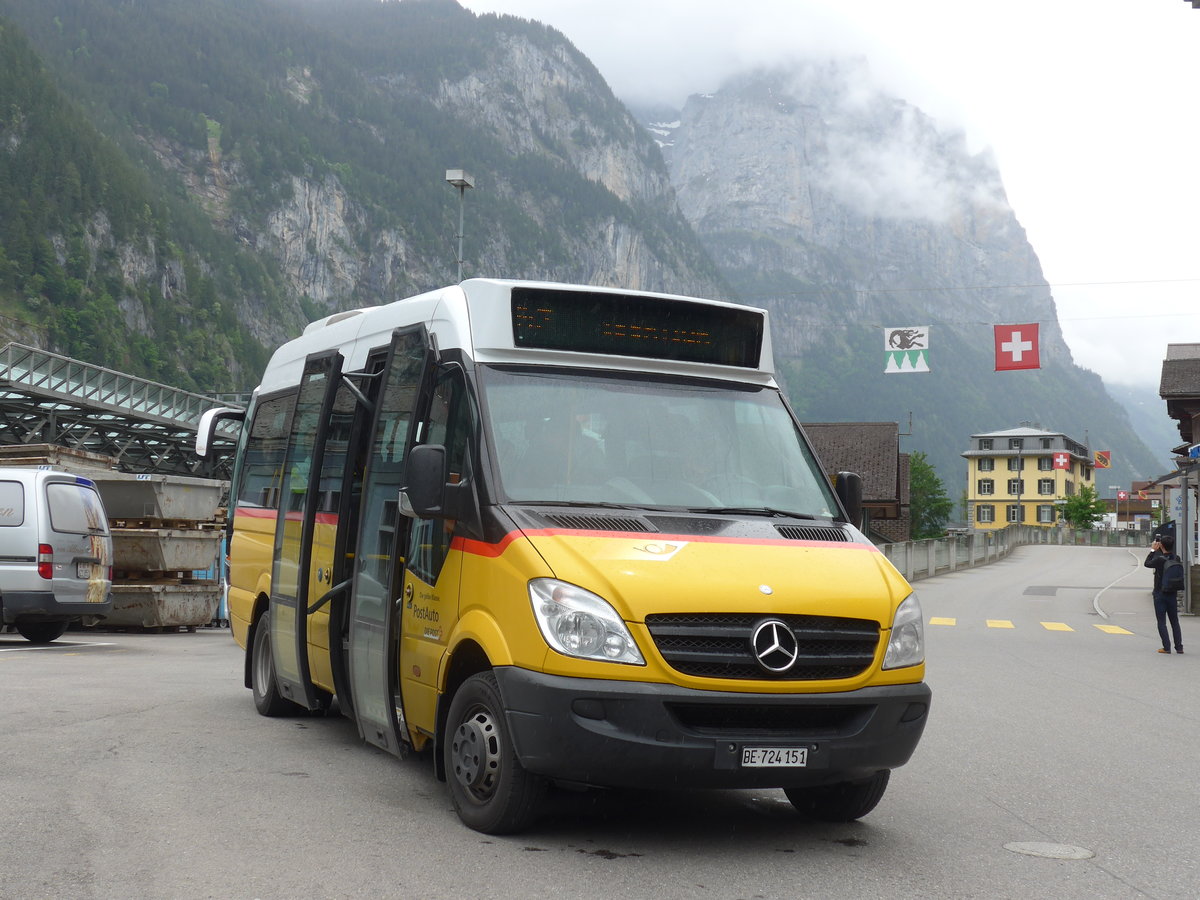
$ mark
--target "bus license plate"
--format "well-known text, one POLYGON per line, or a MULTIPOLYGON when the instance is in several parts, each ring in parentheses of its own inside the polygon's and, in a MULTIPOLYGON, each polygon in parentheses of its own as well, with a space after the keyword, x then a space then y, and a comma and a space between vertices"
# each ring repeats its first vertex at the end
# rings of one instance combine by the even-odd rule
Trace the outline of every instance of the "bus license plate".
POLYGON ((741 767, 807 767, 808 748, 748 747, 742 747, 741 767))

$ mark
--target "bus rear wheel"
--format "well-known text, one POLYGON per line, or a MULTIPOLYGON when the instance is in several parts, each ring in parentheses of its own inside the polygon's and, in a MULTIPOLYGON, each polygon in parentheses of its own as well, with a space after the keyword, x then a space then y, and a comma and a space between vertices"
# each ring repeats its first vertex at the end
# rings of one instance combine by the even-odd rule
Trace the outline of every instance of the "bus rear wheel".
POLYGON ((251 683, 255 707, 262 716, 277 717, 297 712, 299 708, 279 692, 275 676, 271 643, 269 613, 263 613, 255 629, 251 649, 251 683))
POLYGON ((889 782, 890 770, 880 770, 865 780, 843 782, 818 787, 785 789, 785 793, 792 805, 802 814, 811 818, 829 822, 849 822, 865 816, 878 805, 889 782))
POLYGON ((474 830, 489 834, 509 834, 523 830, 535 816, 546 786, 544 779, 525 770, 518 759, 508 731, 500 690, 494 674, 489 671, 470 676, 458 689, 451 704, 444 744, 444 760, 452 803, 462 821, 474 830))

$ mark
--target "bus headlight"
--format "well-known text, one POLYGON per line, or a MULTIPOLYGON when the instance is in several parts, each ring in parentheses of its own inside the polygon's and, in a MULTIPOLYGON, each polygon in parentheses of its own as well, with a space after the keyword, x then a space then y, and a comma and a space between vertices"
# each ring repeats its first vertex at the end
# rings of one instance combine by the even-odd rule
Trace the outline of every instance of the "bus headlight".
POLYGON ((925 660, 924 649, 923 614, 915 592, 902 602, 896 611, 890 632, 889 642, 882 669, 892 669, 917 665, 925 660))
POLYGON ((598 596, 577 586, 556 579, 538 578, 528 584, 534 615, 543 636, 551 648, 567 656, 592 660, 644 665, 644 661, 625 624, 610 604, 598 596))

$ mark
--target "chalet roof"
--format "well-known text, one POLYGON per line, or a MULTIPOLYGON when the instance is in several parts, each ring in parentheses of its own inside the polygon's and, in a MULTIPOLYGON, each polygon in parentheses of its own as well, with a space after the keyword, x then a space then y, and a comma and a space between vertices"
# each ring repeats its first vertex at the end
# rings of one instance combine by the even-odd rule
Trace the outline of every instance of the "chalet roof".
POLYGON ((1046 436, 1053 436, 1070 437, 1063 432, 1049 431, 1039 427, 1023 426, 1016 428, 999 431, 972 434, 971 438, 1041 437, 1046 436))
POLYGON ((870 422, 866 423, 804 423, 804 429, 812 441, 827 474, 831 476, 839 471, 856 471, 862 477, 864 502, 896 502, 901 500, 899 437, 898 424, 893 422, 870 422))
POLYGON ((1194 397, 1200 399, 1200 355, 1195 358, 1180 358, 1163 360, 1159 392, 1162 398, 1194 397))

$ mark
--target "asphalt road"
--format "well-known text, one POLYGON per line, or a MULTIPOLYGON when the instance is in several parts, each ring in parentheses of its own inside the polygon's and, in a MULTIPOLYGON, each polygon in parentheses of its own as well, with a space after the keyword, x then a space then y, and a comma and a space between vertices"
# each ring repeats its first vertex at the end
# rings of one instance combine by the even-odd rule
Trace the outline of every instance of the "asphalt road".
POLYGON ((1004 562, 917 583, 926 616, 933 709, 923 742, 909 765, 897 771, 879 808, 860 822, 833 826, 800 820, 780 792, 560 794, 531 831, 516 837, 484 837, 459 824, 426 756, 398 760, 362 745, 351 722, 341 718, 260 718, 240 680, 241 654, 224 629, 164 635, 70 633, 50 648, 36 649, 14 634, 0 635, 0 675, 7 690, 0 712, 0 893, 3 898, 597 898, 1156 898, 1200 896, 1200 812, 1194 775, 1200 752, 1200 622, 1184 616, 1186 655, 1158 655, 1147 571, 1127 549, 1024 547, 1004 562))

